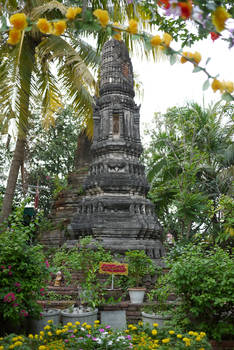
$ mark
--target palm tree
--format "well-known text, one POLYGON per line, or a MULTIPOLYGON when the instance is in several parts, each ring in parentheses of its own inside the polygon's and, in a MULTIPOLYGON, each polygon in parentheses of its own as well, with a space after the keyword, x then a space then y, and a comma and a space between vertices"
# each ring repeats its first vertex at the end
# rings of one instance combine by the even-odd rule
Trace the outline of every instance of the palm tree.
MULTIPOLYGON (((53 115, 61 106, 62 95, 60 91, 61 84, 63 84, 63 91, 69 98, 78 117, 82 117, 84 121, 90 121, 92 106, 92 100, 91 91, 96 92, 97 86, 94 78, 88 67, 95 67, 99 62, 99 58, 92 47, 80 39, 78 41, 68 30, 66 38, 52 35, 48 37, 36 30, 25 32, 21 44, 13 48, 6 44, 7 37, 3 33, 0 48, 0 119, 6 130, 10 119, 14 118, 17 124, 17 138, 13 157, 8 178, 1 214, 0 222, 6 219, 11 211, 15 188, 20 167, 23 165, 26 139, 30 124, 32 113, 39 105, 44 123, 47 126, 54 121, 53 115), (52 62, 58 66, 57 78, 54 73, 52 62)), ((21 11, 35 20, 50 10, 50 15, 54 12, 64 15, 67 8, 60 3, 55 1, 39 0, 35 1, 19 2, 22 6, 21 11)))
POLYGON ((215 236, 222 226, 218 211, 220 196, 230 193, 234 162, 232 137, 233 127, 229 121, 233 116, 233 109, 231 105, 225 105, 218 103, 208 108, 203 108, 196 103, 192 103, 180 108, 176 107, 172 108, 163 116, 156 115, 154 131, 151 132, 151 141, 148 151, 148 174, 152 187, 150 194, 155 204, 157 212, 164 225, 176 240, 185 237, 189 240, 196 232, 211 233, 215 236), (211 218, 212 207, 214 213, 211 218))

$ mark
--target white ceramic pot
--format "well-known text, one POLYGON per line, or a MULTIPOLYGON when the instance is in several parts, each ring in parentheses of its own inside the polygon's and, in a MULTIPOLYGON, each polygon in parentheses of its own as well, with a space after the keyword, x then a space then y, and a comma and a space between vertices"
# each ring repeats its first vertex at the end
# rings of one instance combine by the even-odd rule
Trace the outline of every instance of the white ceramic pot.
POLYGON ((129 288, 128 290, 129 292, 130 300, 132 304, 139 304, 143 303, 145 293, 146 289, 147 288, 129 288))
POLYGON ((83 311, 78 308, 74 308, 72 312, 71 313, 69 309, 66 309, 61 311, 62 323, 64 325, 70 322, 74 324, 75 324, 75 322, 79 321, 81 324, 86 323, 90 325, 93 325, 95 320, 97 320, 97 317, 98 309, 96 309, 89 311, 83 311))
POLYGON ((54 325, 58 325, 60 321, 60 314, 61 310, 57 309, 47 309, 49 310, 44 310, 41 314, 41 318, 37 320, 35 319, 31 319, 29 322, 29 328, 31 333, 38 333, 43 330, 46 325, 48 324, 48 320, 52 320, 54 325))
POLYGON ((142 312, 142 320, 144 325, 150 325, 152 328, 154 323, 157 323, 159 328, 163 326, 165 321, 169 320, 171 319, 170 315, 153 314, 149 314, 144 312, 142 312))

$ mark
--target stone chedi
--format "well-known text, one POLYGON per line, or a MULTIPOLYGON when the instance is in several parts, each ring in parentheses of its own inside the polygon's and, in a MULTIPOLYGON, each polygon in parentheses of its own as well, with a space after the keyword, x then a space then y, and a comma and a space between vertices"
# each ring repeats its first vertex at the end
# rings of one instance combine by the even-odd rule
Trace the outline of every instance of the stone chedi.
POLYGON ((93 143, 91 148, 92 158, 88 175, 83 185, 84 195, 78 203, 78 209, 72 220, 71 227, 72 238, 76 239, 90 234, 106 248, 119 252, 123 252, 129 249, 144 249, 149 256, 158 260, 163 254, 163 249, 160 239, 161 229, 154 212, 153 204, 146 198, 149 188, 145 175, 144 167, 139 160, 143 149, 140 138, 139 121, 140 117, 139 108, 134 102, 133 73, 132 65, 127 48, 123 42, 112 39, 103 46, 101 65, 100 90, 100 97, 96 99, 93 109, 94 130, 93 143))

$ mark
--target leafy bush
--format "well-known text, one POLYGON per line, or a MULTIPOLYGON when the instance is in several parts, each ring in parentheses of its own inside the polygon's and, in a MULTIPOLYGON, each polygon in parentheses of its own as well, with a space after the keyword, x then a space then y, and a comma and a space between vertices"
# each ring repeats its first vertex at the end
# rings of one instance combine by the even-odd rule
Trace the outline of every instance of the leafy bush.
POLYGON ((234 332, 233 311, 233 305, 234 297, 233 293, 234 287, 234 263, 229 254, 219 247, 215 247, 211 249, 201 244, 195 246, 189 245, 182 252, 180 256, 176 254, 168 260, 171 268, 168 274, 164 276, 163 280, 165 288, 169 286, 174 293, 181 298, 181 305, 174 316, 174 324, 180 324, 187 328, 192 325, 198 330, 204 330, 211 338, 219 340, 226 338, 234 332))
POLYGON ((45 258, 40 245, 32 245, 31 238, 37 227, 37 222, 25 226, 23 222, 23 212, 24 208, 23 206, 16 209, 15 213, 10 218, 8 227, 3 227, 0 236, 0 249, 1 253, 0 258, 0 311, 1 317, 5 320, 13 321, 14 324, 18 323, 27 316, 38 317, 41 310, 39 305, 36 302, 45 285, 45 281, 48 280, 50 274, 49 265, 45 258))

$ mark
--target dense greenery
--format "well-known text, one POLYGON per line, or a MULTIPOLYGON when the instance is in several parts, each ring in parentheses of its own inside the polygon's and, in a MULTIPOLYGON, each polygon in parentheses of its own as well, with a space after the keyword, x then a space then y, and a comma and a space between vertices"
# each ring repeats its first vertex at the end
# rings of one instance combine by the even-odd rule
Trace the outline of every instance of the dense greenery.
POLYGON ((9 226, 3 226, 1 230, 0 239, 0 301, 0 306, 1 324, 5 322, 10 321, 13 325, 20 322, 25 318, 30 317, 38 317, 40 313, 41 309, 37 303, 41 290, 45 287, 46 282, 49 278, 49 266, 41 247, 43 246, 32 243, 35 232, 39 223, 37 219, 29 225, 24 224, 23 214, 24 206, 16 209, 10 218, 9 226))
POLYGON ((190 244, 180 249, 176 248, 169 256, 167 260, 170 271, 164 276, 160 280, 161 289, 167 291, 174 292, 179 299, 181 304, 173 314, 173 322, 174 326, 182 327, 182 329, 187 329, 193 327, 194 330, 207 332, 210 339, 229 339, 234 331, 234 324, 232 308, 234 300, 233 292, 234 286, 234 262, 228 253, 218 247, 211 248, 205 244, 200 244, 196 245, 190 244))
POLYGON ((231 197, 231 186, 234 161, 234 151, 232 138, 233 130, 233 125, 230 120, 233 116, 233 106, 217 104, 212 107, 203 108, 194 102, 184 107, 172 107, 165 115, 155 114, 154 126, 149 133, 150 143, 145 155, 147 160, 148 177, 151 183, 150 197, 155 205, 157 214, 165 230, 165 235, 170 234, 176 242, 182 239, 189 240, 195 237, 208 237, 213 241, 228 238, 232 234, 233 220, 233 201, 231 197))

